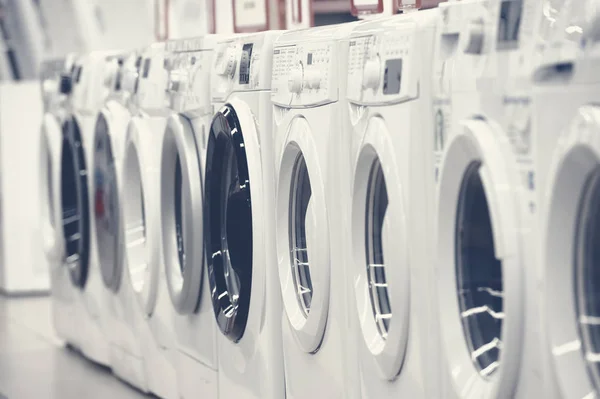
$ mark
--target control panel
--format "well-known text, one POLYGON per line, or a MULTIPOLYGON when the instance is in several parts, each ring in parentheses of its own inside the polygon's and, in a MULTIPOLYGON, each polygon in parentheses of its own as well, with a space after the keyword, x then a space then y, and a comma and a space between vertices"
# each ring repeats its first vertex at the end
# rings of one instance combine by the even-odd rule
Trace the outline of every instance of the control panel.
POLYGON ((103 104, 109 91, 104 84, 104 80, 99 78, 105 76, 108 63, 104 54, 98 53, 91 53, 76 62, 72 72, 72 101, 74 109, 81 113, 95 113, 103 104))
POLYGON ((138 81, 134 90, 138 106, 147 111, 164 109, 166 105, 167 72, 164 67, 165 51, 164 43, 158 43, 153 47, 151 47, 136 61, 138 81))
MULTIPOLYGON (((218 45, 212 62, 213 66, 211 80, 212 98, 216 100, 224 99, 233 91, 265 90, 270 88, 270 81, 265 78, 271 74, 268 68, 261 70, 261 59, 269 55, 263 54, 264 40, 264 35, 250 35, 238 40, 223 42, 218 45)), ((266 65, 269 65, 268 59, 266 65)))
POLYGON ((60 88, 61 75, 64 71, 65 67, 65 60, 63 59, 48 61, 43 63, 41 71, 41 77, 42 93, 45 103, 53 97, 57 96, 60 92, 59 88, 60 88))
POLYGON ((338 77, 335 72, 337 67, 334 41, 321 43, 315 42, 283 46, 274 48, 273 53, 272 90, 271 96, 273 103, 286 107, 302 107, 320 105, 338 101, 338 77))
POLYGON ((170 107, 177 112, 194 111, 203 114, 210 111, 210 69, 212 62, 213 51, 207 48, 203 40, 195 38, 167 42, 166 47, 166 54, 164 66, 168 74, 167 92, 169 96, 170 107))
POLYGON ((418 80, 413 72, 416 59, 410 57, 414 53, 416 24, 408 23, 396 30, 384 31, 377 34, 354 37, 349 40, 348 89, 347 96, 350 102, 366 105, 370 104, 391 103, 404 101, 418 96, 418 80))

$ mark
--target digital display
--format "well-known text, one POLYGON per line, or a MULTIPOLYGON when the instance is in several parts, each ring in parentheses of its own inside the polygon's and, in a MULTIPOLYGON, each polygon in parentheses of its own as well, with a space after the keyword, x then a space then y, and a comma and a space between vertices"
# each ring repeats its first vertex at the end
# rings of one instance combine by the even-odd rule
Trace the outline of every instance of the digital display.
POLYGON ((82 71, 82 66, 78 66, 75 71, 75 83, 79 83, 81 77, 82 71))
POLYGON ((498 27, 498 49, 515 49, 518 45, 519 35, 523 10, 523 0, 503 0, 501 4, 498 27))
POLYGON ((145 58, 143 65, 143 69, 142 78, 146 78, 148 77, 151 61, 150 57, 149 59, 148 57, 146 60, 145 58))
POLYGON ((312 65, 312 61, 313 55, 312 53, 308 53, 307 58, 307 65, 312 65))
POLYGON ((242 51, 240 63, 239 84, 249 84, 250 72, 250 68, 251 60, 253 45, 252 43, 248 44, 243 44, 242 51))
POLYGON ((391 59, 386 61, 385 66, 384 76, 383 83, 383 94, 386 95, 397 94, 400 92, 402 76, 403 59, 391 59))

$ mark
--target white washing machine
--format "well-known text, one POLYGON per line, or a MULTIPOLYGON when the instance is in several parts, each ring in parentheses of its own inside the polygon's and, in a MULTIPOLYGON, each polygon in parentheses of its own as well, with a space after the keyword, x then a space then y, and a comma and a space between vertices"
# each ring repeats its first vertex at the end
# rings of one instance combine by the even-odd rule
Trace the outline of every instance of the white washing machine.
POLYGON ((204 162, 206 158, 206 148, 212 116, 212 108, 210 100, 210 82, 214 47, 218 36, 209 35, 199 38, 177 40, 166 43, 166 65, 169 72, 169 86, 170 108, 174 112, 168 119, 161 151, 161 203, 162 239, 167 285, 171 300, 175 309, 173 322, 177 340, 177 370, 179 393, 181 398, 191 398, 198 395, 218 398, 217 379, 217 334, 210 289, 205 271, 205 256, 203 248, 203 220, 204 162))
POLYGON ((440 362, 441 396, 469 398, 516 397, 545 397, 539 336, 539 282, 535 273, 534 243, 531 239, 535 221, 535 178, 533 173, 534 153, 531 148, 530 72, 536 26, 543 10, 540 1, 452 1, 439 7, 441 16, 436 43, 433 87, 435 92, 434 109, 433 147, 436 183, 438 192, 435 231, 436 243, 434 265, 436 274, 439 328, 434 330, 441 344, 440 362))
MULTIPOLYGON (((281 340, 281 299, 276 262, 273 211, 275 207, 274 156, 272 129, 271 83, 273 43, 281 32, 270 31, 264 33, 247 35, 223 41, 218 45, 211 77, 212 102, 215 112, 208 135, 205 166, 204 209, 204 243, 212 303, 217 324, 218 380, 219 397, 260 398, 281 398, 285 396, 283 363, 281 340)), ((184 247, 195 244, 184 241, 184 247)))
POLYGON ((105 317, 107 296, 103 284, 98 262, 95 234, 95 220, 93 216, 93 181, 88 176, 93 169, 94 147, 94 134, 97 115, 108 94, 108 88, 103 84, 109 63, 107 61, 108 52, 94 52, 79 58, 75 61, 72 74, 71 113, 63 124, 63 138, 61 154, 61 201, 63 232, 65 243, 65 250, 63 266, 69 270, 71 282, 76 289, 74 322, 78 328, 74 346, 78 347, 86 357, 100 364, 109 365, 109 345, 102 328, 105 317))
POLYGON ((173 320, 175 311, 169 298, 162 253, 162 236, 160 194, 160 165, 162 141, 169 113, 167 91, 168 74, 164 66, 164 43, 156 43, 147 48, 138 60, 138 71, 125 78, 134 91, 133 101, 138 110, 129 123, 125 148, 122 184, 122 201, 126 273, 136 295, 140 311, 136 317, 137 336, 142 347, 148 390, 162 398, 178 398, 176 371, 176 342, 173 320))
POLYGON ((63 236, 62 219, 62 211, 60 206, 61 194, 60 190, 61 172, 62 126, 67 116, 67 96, 70 92, 71 86, 71 81, 67 74, 74 60, 75 55, 70 55, 66 58, 45 63, 42 67, 42 86, 45 108, 41 129, 39 174, 40 192, 40 218, 43 250, 49 265, 53 324, 58 336, 67 342, 72 342, 76 329, 76 324, 73 319, 73 310, 75 295, 75 289, 71 283, 68 271, 62 263, 65 248, 63 236))
POLYGON ((276 190, 275 217, 278 280, 283 302, 281 323, 284 360, 286 397, 291 398, 320 397, 346 397, 355 385, 347 379, 346 369, 351 360, 346 358, 349 342, 346 338, 347 325, 346 266, 336 239, 340 234, 341 213, 337 212, 340 200, 338 158, 337 154, 346 134, 340 128, 345 104, 345 85, 348 57, 348 37, 355 24, 346 24, 327 27, 293 31, 281 34, 274 45, 272 84, 274 158, 276 190))
POLYGON ((540 193, 539 218, 541 245, 539 266, 542 277, 544 330, 546 342, 546 360, 551 368, 548 383, 549 397, 564 398, 597 397, 600 393, 600 371, 598 364, 599 311, 597 298, 598 270, 596 238, 598 230, 598 179, 600 167, 600 110, 598 106, 600 98, 600 83, 596 71, 600 64, 600 57, 598 52, 600 20, 600 2, 590 0, 581 2, 564 2, 567 6, 561 10, 555 2, 557 16, 547 23, 549 41, 534 77, 533 112, 535 148, 538 154, 535 170, 540 193))
POLYGON ((344 150, 340 168, 351 171, 342 190, 350 200, 343 207, 348 216, 342 229, 348 254, 348 292, 358 363, 358 389, 362 398, 410 397, 415 398, 434 397, 430 388, 435 382, 435 362, 431 361, 433 349, 427 335, 433 323, 431 310, 433 297, 422 294, 433 291, 433 273, 426 263, 431 247, 426 226, 432 224, 434 182, 431 176, 431 136, 422 133, 431 129, 431 80, 433 52, 425 49, 432 49, 439 14, 437 9, 407 13, 360 24, 354 29, 350 38, 347 84, 349 141, 344 150))
POLYGON ((94 132, 93 187, 93 204, 95 224, 95 231, 92 236, 98 251, 98 262, 106 296, 103 328, 110 345, 110 365, 114 374, 142 391, 147 391, 141 345, 138 339, 134 321, 139 308, 128 274, 123 272, 124 254, 123 242, 122 201, 121 189, 122 184, 124 152, 127 128, 135 108, 132 102, 133 88, 124 86, 123 76, 136 69, 136 63, 139 56, 139 52, 130 52, 107 58, 108 66, 103 82, 110 91, 103 108, 98 113, 94 132))

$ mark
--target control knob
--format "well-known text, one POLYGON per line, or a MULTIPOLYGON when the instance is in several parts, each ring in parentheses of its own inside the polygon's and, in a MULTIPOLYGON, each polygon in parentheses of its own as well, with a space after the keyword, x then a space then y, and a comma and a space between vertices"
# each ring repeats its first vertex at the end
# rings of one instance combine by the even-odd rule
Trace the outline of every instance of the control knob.
POLYGON ((305 72, 305 81, 308 88, 313 89, 319 89, 321 84, 321 72, 315 69, 310 69, 305 72))
POLYGON ((61 94, 65 94, 67 95, 71 93, 73 84, 73 80, 71 74, 62 73, 60 77, 60 82, 59 89, 61 94))
POLYGON ((380 77, 381 67, 379 57, 375 57, 370 59, 365 63, 363 71, 363 88, 367 89, 370 88, 374 90, 378 88, 380 81, 380 77))
POLYGON ((124 69, 122 76, 122 90, 129 92, 135 92, 139 75, 138 70, 132 67, 128 67, 124 69))
POLYGON ((485 22, 483 18, 478 18, 469 22, 466 28, 467 30, 465 36, 466 36, 466 40, 464 44, 464 53, 477 55, 483 53, 485 34, 485 22))
POLYGON ((301 92, 303 87, 303 70, 301 66, 299 66, 292 70, 288 78, 288 87, 289 91, 296 94, 301 92))
POLYGON ((115 81, 117 73, 119 67, 116 61, 115 61, 108 64, 107 67, 106 73, 104 77, 104 86, 111 89, 115 81))
POLYGON ((236 54, 235 47, 228 46, 222 54, 216 66, 216 71, 218 75, 233 77, 237 66, 236 54))

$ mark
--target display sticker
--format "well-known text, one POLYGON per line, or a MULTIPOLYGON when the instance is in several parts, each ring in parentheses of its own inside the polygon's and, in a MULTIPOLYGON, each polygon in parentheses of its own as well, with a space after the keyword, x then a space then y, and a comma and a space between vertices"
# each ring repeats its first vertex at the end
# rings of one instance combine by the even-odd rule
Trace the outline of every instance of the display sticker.
POLYGON ((523 11, 523 0, 503 0, 501 4, 498 27, 498 49, 513 49, 518 48, 520 30, 523 11))
POLYGON ((361 14, 382 13, 383 11, 383 0, 351 0, 351 11, 352 15, 357 16, 361 14))
POLYGON ((268 17, 267 0, 233 0, 234 29, 236 33, 261 31, 268 30, 268 17))
POLYGON ((250 66, 252 55, 253 43, 244 44, 242 48, 242 53, 240 63, 239 84, 249 84, 250 76, 250 66))
POLYGON ((384 73, 383 92, 384 95, 399 94, 400 92, 402 76, 402 71, 403 59, 392 59, 386 61, 385 69, 384 73))

